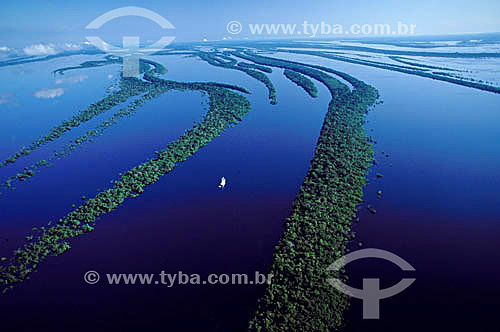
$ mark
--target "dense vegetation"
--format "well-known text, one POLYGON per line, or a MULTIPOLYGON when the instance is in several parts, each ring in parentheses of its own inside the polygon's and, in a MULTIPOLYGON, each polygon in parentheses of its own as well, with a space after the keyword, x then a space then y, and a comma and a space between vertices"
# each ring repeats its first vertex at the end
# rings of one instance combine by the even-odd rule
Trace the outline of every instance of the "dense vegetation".
MULTIPOLYGON (((339 87, 348 88, 336 79, 329 75, 324 73, 326 67, 314 66, 296 62, 257 55, 250 52, 245 52, 235 51, 233 54, 238 57, 260 64, 286 69, 300 73, 313 78, 325 84, 332 94, 335 87, 339 87)), ((353 85, 359 81, 344 73, 332 70, 331 72, 346 80, 353 85)))
POLYGON ((267 73, 272 73, 272 69, 268 67, 264 66, 257 65, 252 63, 243 62, 239 62, 237 65, 244 68, 256 69, 267 73))
MULTIPOLYGON (((54 74, 58 74, 63 75, 67 71, 78 69, 81 69, 97 67, 114 64, 122 64, 122 58, 111 55, 106 55, 103 60, 87 61, 82 63, 78 66, 64 67, 53 71, 54 74)), ((167 73, 167 69, 159 63, 150 60, 144 59, 140 59, 139 68, 140 73, 151 72, 159 74, 163 74, 167 73)))
MULTIPOLYGON (((348 298, 329 285, 326 279, 336 277, 345 281, 346 275, 325 271, 330 263, 345 254, 349 241, 353 238, 351 223, 362 200, 366 171, 373 161, 373 150, 363 128, 365 114, 378 97, 377 90, 349 75, 331 68, 262 56, 242 48, 238 51, 211 52, 195 51, 174 53, 196 56, 214 66, 241 71, 265 84, 272 104, 276 104, 276 90, 266 73, 272 73, 271 67, 282 68, 287 78, 304 89, 312 98, 318 95, 317 88, 309 77, 319 81, 327 87, 332 96, 309 169, 292 206, 291 212, 284 224, 285 229, 275 249, 269 273, 274 275, 272 284, 267 286, 249 323, 250 331, 325 331, 338 329, 343 323, 343 315, 349 304, 348 298), (344 84, 330 74, 340 77, 352 85, 352 91, 344 84), (240 63, 235 57, 249 61, 240 63)), ((245 89, 237 86, 215 83, 183 83, 161 79, 154 75, 166 73, 165 67, 151 61, 141 60, 140 67, 143 79, 121 78, 119 91, 110 95, 55 127, 48 134, 1 163, 0 167, 13 163, 19 158, 60 137, 66 132, 126 101, 135 96, 136 100, 53 155, 54 158, 68 155, 78 147, 98 136, 121 119, 134 113, 148 100, 171 90, 197 90, 208 94, 210 107, 203 120, 146 162, 129 170, 114 183, 112 188, 99 193, 54 224, 50 223, 27 238, 28 242, 0 265, 0 287, 4 292, 28 277, 47 256, 62 254, 70 248, 70 240, 94 229, 98 217, 119 207, 126 199, 140 195, 145 187, 154 183, 220 134, 225 129, 241 121, 251 108, 248 100, 234 91, 249 93, 245 89)), ((395 56, 393 60, 423 69, 351 58, 328 52, 300 50, 279 51, 311 55, 431 78, 498 93, 500 89, 488 85, 463 81, 441 72, 430 72, 429 69, 452 70, 444 68, 415 64, 395 56)), ((102 61, 89 61, 77 66, 58 69, 56 73, 62 74, 66 71, 106 65, 120 62, 118 58, 107 57, 102 61)), ((15 180, 23 181, 35 175, 34 170, 49 163, 42 160, 8 180, 7 184, 15 180)), ((355 47, 350 49, 367 51, 372 49, 355 47)), ((375 209, 368 205, 369 213, 376 213, 375 209)), ((26 58, 19 61, 43 61, 26 58)))
POLYGON ((345 280, 345 276, 340 274, 333 275, 325 269, 334 261, 345 254, 348 242, 352 238, 351 221, 355 218, 358 204, 362 202, 363 187, 366 182, 365 175, 373 160, 373 151, 363 128, 365 114, 378 97, 376 90, 351 76, 334 70, 330 70, 353 85, 353 91, 331 76, 321 71, 300 63, 260 56, 246 52, 235 52, 235 55, 262 65, 273 66, 304 74, 320 81, 329 89, 332 97, 310 167, 294 202, 291 213, 285 223, 285 231, 276 246, 271 267, 269 273, 273 274, 273 283, 267 286, 264 296, 259 300, 256 312, 249 325, 250 331, 326 331, 340 328, 343 322, 343 315, 348 305, 348 299, 328 284, 327 279, 335 277, 345 280))
POLYGON ((110 55, 104 56, 104 60, 86 61, 77 66, 63 67, 52 72, 56 74, 64 75, 65 72, 70 70, 81 69, 97 67, 113 64, 119 64, 123 61, 122 60, 121 58, 110 55))
POLYGON ((49 133, 42 137, 32 142, 28 147, 24 147, 19 151, 2 162, 0 162, 0 167, 6 166, 13 163, 18 159, 29 154, 44 145, 59 138, 69 131, 83 123, 88 121, 95 117, 128 100, 130 97, 139 95, 144 93, 151 89, 153 85, 148 83, 144 83, 136 78, 122 78, 120 82, 120 87, 119 91, 114 92, 97 102, 91 105, 87 109, 79 111, 79 112, 69 119, 50 129, 49 133))
MULTIPOLYGON (((154 98, 171 89, 185 90, 185 84, 188 84, 193 90, 200 90, 201 88, 198 83, 186 83, 179 84, 173 81, 161 80, 156 79, 155 74, 163 74, 167 70, 161 65, 148 60, 140 60, 144 65, 143 69, 146 70, 144 76, 145 82, 136 78, 121 78, 119 93, 123 93, 124 87, 133 85, 134 89, 127 89, 130 98, 134 94, 142 94, 137 99, 115 113, 108 119, 104 121, 93 129, 87 131, 86 135, 81 135, 73 141, 65 145, 58 151, 54 151, 49 158, 40 160, 16 174, 11 176, 0 185, 7 188, 14 189, 13 184, 16 181, 23 182, 36 175, 41 167, 50 167, 55 160, 70 155, 79 147, 102 135, 106 129, 116 124, 123 118, 133 115, 137 110, 141 106, 150 99, 154 98)), ((24 149, 19 153, 8 159, 6 164, 12 163, 18 158, 22 156, 28 155, 39 146, 32 145, 30 149, 24 149)), ((212 85, 217 87, 233 89, 241 92, 248 93, 248 91, 240 87, 226 84, 212 83, 212 85)), ((108 103, 101 111, 105 111, 115 106, 115 103, 108 103)), ((86 121, 101 113, 95 112, 85 117, 86 121)), ((115 101, 116 93, 107 97, 111 98, 115 101)), ((72 127, 64 127, 67 131, 72 129, 72 127)), ((121 97, 118 100, 120 101, 127 97, 121 97)), ((51 140, 43 140, 44 144, 51 140)), ((61 135, 65 132, 57 131, 61 135)), ((83 120, 76 125, 82 124, 83 120)), ((63 69, 68 70, 74 67, 63 69)), ((101 66, 101 64, 96 64, 96 66, 101 66)))
MULTIPOLYGON (((71 118, 52 128, 47 135, 38 139, 31 143, 28 147, 24 147, 14 154, 3 161, 0 161, 0 168, 14 163, 18 159, 29 154, 44 145, 61 137, 67 132, 80 125, 124 102, 135 96, 141 95, 154 88, 154 85, 136 78, 121 77, 118 91, 112 93, 96 103, 91 105, 86 109, 80 111, 71 118)), ((121 62, 121 58, 106 55, 105 60, 89 61, 85 62, 78 66, 68 67, 62 68, 54 71, 54 73, 64 74, 64 72, 70 70, 102 66, 121 62)), ((30 177, 34 176, 34 171, 40 167, 50 165, 46 161, 42 161, 33 165, 22 172, 8 178, 2 185, 10 188, 12 182, 16 180, 23 181, 30 177)), ((168 71, 163 65, 146 59, 140 59, 140 72, 143 74, 163 74, 168 71)), ((57 153, 53 157, 60 157, 57 153)))
POLYGON ((205 61, 214 66, 237 70, 244 72, 248 75, 263 83, 267 88, 269 92, 269 98, 271 104, 277 104, 276 89, 271 81, 264 73, 260 72, 236 65, 237 61, 227 56, 220 53, 214 52, 203 52, 199 51, 197 54, 199 58, 205 61))
MULTIPOLYGON (((303 88, 313 97, 317 96, 317 89, 309 77, 316 79, 327 87, 332 97, 310 167, 294 203, 283 234, 275 249, 270 273, 274 275, 273 282, 266 290, 249 325, 250 330, 263 331, 289 330, 320 331, 337 328, 342 325, 344 311, 348 306, 347 298, 328 284, 327 279, 334 276, 325 270, 330 263, 344 254, 351 235, 351 222, 361 201, 366 169, 370 166, 373 157, 371 147, 363 129, 363 118, 368 108, 377 98, 376 90, 347 74, 328 68, 261 56, 247 51, 223 52, 199 52, 194 54, 212 65, 242 71, 267 85, 272 103, 276 101, 275 89, 268 77, 255 69, 269 72, 271 67, 284 68, 286 77, 303 88), (337 75, 351 84, 353 91, 339 81, 325 72, 337 75), (250 62, 238 62, 234 57, 245 59, 250 62)), ((124 117, 131 115, 145 102, 169 90, 196 90, 208 93, 210 108, 203 121, 195 126, 148 161, 128 171, 115 182, 113 187, 90 199, 54 224, 49 224, 28 237, 28 242, 0 267, 0 284, 4 292, 28 277, 47 256, 62 254, 70 248, 70 239, 93 230, 98 217, 115 209, 128 198, 140 195, 146 186, 152 184, 217 136, 226 128, 239 122, 250 109, 247 99, 232 91, 249 92, 240 87, 215 83, 183 83, 161 79, 154 74, 165 72, 161 67, 148 62, 141 63, 143 80, 135 78, 121 78, 119 91, 109 96, 56 127, 47 135, 22 151, 31 151, 57 138, 78 125, 136 95, 136 99, 96 127, 67 145, 53 157, 59 157, 69 154, 79 146, 91 140, 124 117)), ((22 181, 35 174, 29 169, 15 177, 22 181)), ((79 67, 65 68, 61 71, 92 66, 102 66, 104 62, 86 63, 79 67)), ((46 166, 48 161, 42 160, 38 166, 46 166)), ((344 275, 336 274, 338 278, 345 279, 344 275)), ((13 162, 23 154, 14 157, 13 162)))
MULTIPOLYGON (((340 326, 344 310, 348 305, 347 299, 327 284, 326 279, 333 276, 326 273, 326 267, 335 259, 343 255, 350 235, 350 222, 355 216, 356 206, 361 200, 365 171, 372 157, 371 150, 362 128, 363 118, 367 108, 376 98, 376 91, 355 78, 343 73, 330 70, 334 74, 346 80, 355 87, 354 93, 333 77, 325 73, 327 68, 314 68, 305 64, 263 57, 247 52, 235 52, 236 55, 259 65, 284 68, 288 75, 304 85, 314 95, 314 89, 307 82, 313 83, 305 76, 311 77, 325 84, 333 96, 310 168, 294 203, 292 213, 285 223, 286 228, 276 248, 270 273, 275 275, 273 284, 269 286, 258 304, 256 313, 250 324, 250 330, 322 330, 340 326)), ((202 122, 195 126, 148 161, 128 171, 109 189, 88 200, 55 224, 49 224, 28 237, 28 242, 0 267, 0 284, 4 291, 27 278, 47 256, 62 254, 70 248, 70 239, 93 230, 98 217, 115 209, 129 197, 135 197, 144 191, 144 187, 153 183, 218 135, 226 128, 240 121, 250 108, 249 103, 243 96, 229 90, 249 92, 236 86, 214 83, 182 83, 160 79, 155 75, 156 71, 152 69, 144 74, 144 81, 137 79, 122 79, 122 89, 132 91, 139 97, 134 102, 67 146, 68 153, 97 136, 120 119, 133 113, 148 99, 154 98, 171 89, 205 91, 209 95, 210 109, 202 122)), ((55 135, 47 136, 47 142, 58 137, 81 121, 90 118, 97 113, 79 112, 70 127, 52 131, 55 135)), ((210 60, 216 66, 238 66, 224 56, 218 61, 210 60)), ((107 102, 98 105, 113 104, 113 99, 107 102)))
POLYGON ((392 65, 371 61, 357 59, 340 56, 329 53, 329 52, 293 50, 286 50, 286 52, 301 54, 306 54, 336 60, 379 68, 419 76, 442 81, 485 91, 496 93, 500 93, 500 88, 485 84, 467 81, 463 79, 449 77, 448 75, 441 75, 434 73, 430 73, 426 71, 415 68, 392 65))
POLYGON ((318 92, 316 87, 312 81, 303 75, 285 68, 284 74, 287 78, 296 84, 304 89, 311 97, 315 98, 318 96, 318 92))
POLYGON ((144 187, 155 183, 163 175, 174 169, 177 164, 184 161, 230 126, 237 124, 250 111, 250 105, 247 98, 228 89, 233 88, 240 91, 247 91, 237 87, 212 83, 183 83, 163 80, 151 76, 147 77, 154 82, 155 88, 143 97, 146 99, 153 98, 159 94, 171 89, 184 90, 198 90, 208 93, 210 103, 210 107, 203 120, 155 155, 152 159, 127 171, 120 179, 114 182, 113 188, 101 192, 53 225, 49 222, 48 227, 41 227, 39 233, 28 237, 29 242, 23 247, 15 251, 13 256, 0 267, 0 287, 5 292, 16 284, 28 279, 31 273, 36 271, 38 264, 51 255, 58 255, 67 251, 70 247, 69 240, 93 230, 98 217, 115 209, 129 197, 136 197, 144 191, 144 187))
POLYGON ((413 62, 403 57, 393 56, 389 56, 389 58, 393 60, 407 65, 411 65, 411 66, 424 68, 429 69, 434 69, 452 71, 457 71, 459 70, 444 67, 440 67, 422 64, 413 62))

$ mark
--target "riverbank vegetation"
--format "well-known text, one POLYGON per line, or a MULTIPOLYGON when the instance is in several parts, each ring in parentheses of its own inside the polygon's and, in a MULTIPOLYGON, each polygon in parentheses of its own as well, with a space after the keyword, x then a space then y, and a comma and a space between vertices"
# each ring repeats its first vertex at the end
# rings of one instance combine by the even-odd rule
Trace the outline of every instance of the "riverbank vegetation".
POLYGON ((373 149, 364 131, 364 118, 370 105, 374 104, 379 94, 374 88, 347 74, 331 70, 354 86, 353 92, 338 80, 322 71, 300 63, 261 56, 247 52, 235 52, 234 55, 259 64, 282 68, 309 76, 320 81, 328 88, 332 97, 308 172, 293 203, 291 212, 284 225, 284 232, 275 248, 272 264, 269 273, 273 275, 272 283, 266 287, 265 293, 258 301, 256 312, 249 324, 250 331, 325 331, 337 329, 343 324, 344 314, 349 304, 347 297, 336 290, 326 280, 330 278, 338 278, 345 281, 347 277, 341 273, 335 274, 327 271, 328 266, 334 261, 345 254, 349 243, 352 239, 351 225, 363 196, 363 187, 366 183, 366 172, 373 162, 373 149))
MULTIPOLYGON (((202 52, 197 54, 211 65, 243 71, 262 82, 271 81, 262 72, 238 66, 237 57, 257 66, 282 68, 289 79, 303 88, 313 97, 318 93, 310 78, 317 80, 326 86, 332 96, 309 169, 292 206, 291 212, 284 224, 285 229, 275 248, 269 273, 274 275, 272 284, 268 285, 257 304, 255 313, 248 325, 251 331, 323 331, 337 328, 343 324, 343 316, 349 304, 348 299, 328 284, 327 279, 334 277, 345 281, 346 275, 326 271, 328 265, 345 253, 352 238, 351 223, 362 200, 366 171, 373 161, 373 151, 363 128, 365 113, 378 97, 376 90, 351 76, 329 68, 262 56, 248 51, 234 51, 221 56, 202 52), (352 90, 331 74, 351 84, 352 90)), ((97 226, 97 218, 116 209, 127 199, 139 196, 146 186, 153 184, 199 150, 226 129, 238 123, 249 112, 250 104, 239 92, 248 93, 244 88, 220 83, 185 83, 165 80, 158 77, 154 68, 148 67, 141 80, 124 78, 120 82, 122 94, 95 104, 54 129, 43 139, 34 148, 58 138, 66 132, 115 105, 116 100, 126 100, 134 95, 138 99, 116 113, 108 120, 71 143, 69 151, 97 136, 120 119, 133 113, 146 101, 170 90, 196 90, 208 93, 209 109, 203 120, 146 162, 131 169, 114 182, 111 188, 100 192, 93 198, 82 197, 82 204, 54 224, 50 222, 27 237, 28 242, 0 265, 0 287, 4 292, 27 279, 47 257, 62 254, 71 248, 71 239, 92 231, 97 226)))
POLYGON ((311 55, 334 60, 363 65, 393 71, 404 73, 446 82, 467 87, 499 94, 500 92, 500 88, 498 87, 473 81, 470 81, 463 79, 440 74, 435 72, 430 72, 416 68, 407 67, 387 64, 372 61, 350 58, 333 54, 329 52, 297 50, 283 50, 280 52, 287 52, 291 53, 311 55))
POLYGON ((209 98, 209 109, 202 121, 194 126, 148 161, 129 170, 115 182, 112 188, 101 192, 94 197, 89 199, 85 198, 83 204, 53 225, 49 222, 47 226, 40 227, 37 233, 28 236, 29 242, 15 251, 10 259, 6 259, 0 267, 0 288, 4 292, 27 279, 36 271, 39 264, 49 256, 57 256, 72 248, 68 240, 93 230, 98 217, 114 210, 128 198, 136 197, 142 193, 145 187, 154 183, 162 176, 173 170, 177 164, 184 161, 219 135, 226 129, 240 122, 250 109, 250 104, 246 98, 230 90, 247 91, 238 87, 213 83, 185 83, 162 80, 152 76, 148 76, 154 83, 155 89, 147 95, 146 99, 155 97, 156 95, 171 89, 182 90, 196 90, 206 92, 209 98))
POLYGON ((311 97, 315 98, 318 96, 318 92, 316 87, 312 81, 303 75, 300 74, 288 69, 285 69, 284 74, 286 77, 297 85, 303 88, 311 97))
POLYGON ((220 53, 214 52, 203 52, 201 51, 196 54, 199 58, 214 66, 219 67, 241 71, 245 73, 251 77, 263 83, 267 87, 269 94, 268 96, 271 104, 277 104, 276 90, 273 84, 266 74, 261 72, 247 68, 244 66, 237 66, 237 60, 231 58, 226 55, 220 53))

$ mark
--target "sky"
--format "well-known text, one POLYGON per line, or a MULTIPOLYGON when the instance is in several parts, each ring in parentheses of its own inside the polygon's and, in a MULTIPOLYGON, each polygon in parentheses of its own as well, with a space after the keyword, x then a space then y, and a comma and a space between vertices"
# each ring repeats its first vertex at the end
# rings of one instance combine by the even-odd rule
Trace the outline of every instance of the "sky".
MULTIPOLYGON (((0 51, 5 47, 22 47, 35 44, 83 42, 90 32, 84 29, 87 24, 107 11, 125 6, 137 6, 149 9, 163 16, 175 26, 176 30, 169 30, 167 36, 176 36, 176 41, 220 40, 225 37, 236 39, 262 39, 266 37, 251 35, 248 24, 280 23, 301 25, 305 21, 315 24, 325 23, 349 26, 353 24, 387 24, 396 25, 398 21, 416 25, 415 34, 420 35, 432 35, 493 32, 500 32, 500 0, 440 0, 398 1, 378 0, 350 1, 344 0, 312 0, 308 1, 278 0, 255 1, 159 0, 144 1, 116 0, 58 1, 2 0, 0 15, 0 51), (242 32, 236 35, 227 32, 227 23, 235 20, 242 24, 242 32)), ((99 30, 99 36, 120 40, 123 35, 137 35, 144 39, 156 40, 166 33, 157 24, 144 18, 132 17, 122 17, 109 22, 99 30)), ((283 36, 274 34, 275 39, 283 36)))

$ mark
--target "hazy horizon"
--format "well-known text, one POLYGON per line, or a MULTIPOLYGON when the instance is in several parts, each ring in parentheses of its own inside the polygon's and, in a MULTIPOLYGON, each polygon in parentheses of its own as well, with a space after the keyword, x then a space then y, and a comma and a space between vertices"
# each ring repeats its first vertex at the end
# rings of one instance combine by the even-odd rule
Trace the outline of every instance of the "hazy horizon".
MULTIPOLYGON (((238 3, 227 1, 206 2, 198 0, 188 2, 175 0, 164 2, 155 0, 145 3, 134 1, 103 1, 70 2, 57 0, 44 3, 26 0, 21 8, 18 1, 3 4, 0 27, 0 47, 8 47, 17 48, 36 43, 59 43, 84 41, 90 30, 84 30, 88 23, 108 11, 125 6, 139 6, 153 11, 164 17, 175 26, 175 30, 168 30, 168 34, 176 37, 176 42, 187 42, 231 38, 235 40, 282 39, 300 39, 300 36, 278 35, 252 35, 246 27, 250 24, 295 24, 299 26, 306 21, 313 25, 323 22, 333 25, 338 24, 347 27, 354 24, 388 24, 394 26, 399 22, 416 25, 415 37, 486 33, 500 32, 500 1, 486 0, 473 3, 462 1, 442 1, 438 3, 428 0, 423 0, 416 6, 412 3, 396 3, 385 0, 374 3, 363 3, 320 1, 313 3, 291 3, 281 0, 266 2, 238 3), (239 21, 244 28, 241 34, 233 35, 227 32, 227 24, 232 21, 239 21)), ((126 34, 141 36, 143 41, 166 33, 155 23, 141 17, 122 17, 105 24, 99 31, 99 35, 112 40, 117 40, 126 34)), ((336 39, 347 37, 331 35, 315 39, 336 39)), ((352 38, 376 37, 373 35, 359 35, 352 38)))

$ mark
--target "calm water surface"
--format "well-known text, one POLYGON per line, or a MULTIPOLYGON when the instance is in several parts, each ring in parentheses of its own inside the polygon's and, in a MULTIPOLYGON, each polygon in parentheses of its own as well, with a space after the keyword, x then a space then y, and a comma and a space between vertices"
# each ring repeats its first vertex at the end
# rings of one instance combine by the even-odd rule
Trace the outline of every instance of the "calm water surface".
MULTIPOLYGON (((283 76, 278 68, 270 76, 277 88, 278 106, 269 105, 266 87, 242 73, 213 67, 201 61, 174 56, 151 57, 170 68, 164 78, 183 81, 214 81, 237 84, 249 89, 252 109, 243 122, 223 134, 134 199, 99 220, 95 231, 72 241, 73 248, 65 255, 48 259, 31 280, 0 298, 2 324, 8 329, 66 331, 102 329, 125 331, 148 330, 158 325, 170 330, 236 331, 244 328, 263 287, 253 286, 134 286, 86 285, 82 277, 89 269, 105 273, 196 273, 206 277, 211 273, 264 273, 270 265, 273 248, 282 231, 282 225, 308 167, 329 101, 328 91, 318 84, 320 98, 313 99, 283 76), (224 191, 216 189, 222 175, 229 181, 224 191)), ((500 132, 497 128, 500 118, 500 97, 494 94, 377 69, 308 57, 287 55, 293 59, 313 61, 346 72, 378 88, 384 102, 368 115, 367 132, 375 138, 378 164, 371 170, 365 198, 379 213, 371 216, 363 206, 360 212, 361 223, 354 228, 364 246, 390 250, 415 266, 417 281, 403 293, 381 302, 381 320, 362 321, 360 300, 354 300, 349 317, 347 331, 431 330, 491 325, 496 296, 500 295, 498 276, 500 221, 498 216, 500 175, 500 132), (381 200, 375 197, 378 190, 384 191, 381 200), (378 171, 385 176, 379 180, 374 179, 378 171)), ((85 195, 89 197, 106 188, 123 172, 153 156, 153 151, 162 149, 203 116, 207 100, 198 92, 170 92, 144 105, 137 114, 106 131, 104 135, 15 189, 0 196, 0 255, 18 247, 31 228, 62 217, 85 195)), ((10 93, 13 103, 0 105, 0 147, 3 159, 65 118, 101 98, 117 77, 118 66, 68 72, 65 77, 88 76, 81 82, 57 82, 50 72, 62 66, 78 64, 86 59, 74 57, 23 66, 23 76, 13 67, 2 68, 1 92, 10 93), (39 89, 61 87, 66 92, 58 98, 40 99, 33 96, 39 89)), ((389 263, 373 259, 354 263, 349 268, 352 286, 361 287, 362 278, 380 277, 382 286, 387 288, 407 275, 389 263)), ((6 178, 108 118, 118 107, 85 124, 14 165, 0 169, 0 177, 6 178)))

